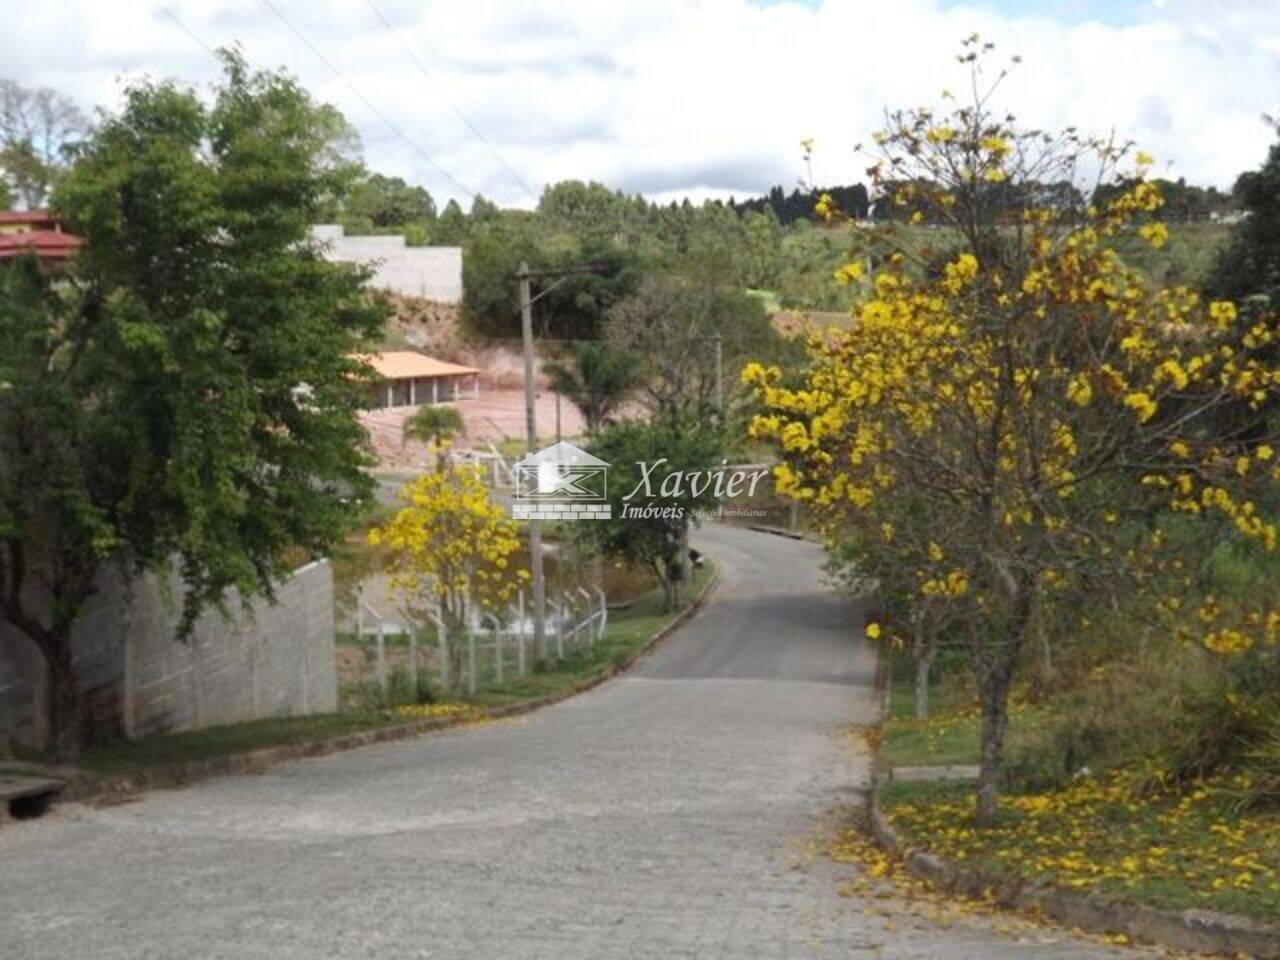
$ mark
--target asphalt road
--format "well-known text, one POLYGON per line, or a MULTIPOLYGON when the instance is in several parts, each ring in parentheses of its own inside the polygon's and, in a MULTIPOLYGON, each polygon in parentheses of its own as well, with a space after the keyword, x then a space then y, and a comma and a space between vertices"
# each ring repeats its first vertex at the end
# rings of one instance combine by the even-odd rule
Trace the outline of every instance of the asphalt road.
POLYGON ((477 726, 275 767, 264 775, 220 779, 108 809, 66 805, 45 818, 0 829, 0 958, 21 958, 271 958, 545 958, 549 960, 893 957, 998 958, 1111 956, 1112 950, 1053 931, 1008 931, 989 919, 936 920, 897 903, 840 896, 841 879, 855 869, 814 854, 865 783, 868 759, 848 730, 874 719, 873 656, 859 637, 857 612, 821 587, 818 550, 809 544, 743 531, 705 530, 700 543, 722 568, 722 584, 706 609, 627 676, 520 720, 477 726))

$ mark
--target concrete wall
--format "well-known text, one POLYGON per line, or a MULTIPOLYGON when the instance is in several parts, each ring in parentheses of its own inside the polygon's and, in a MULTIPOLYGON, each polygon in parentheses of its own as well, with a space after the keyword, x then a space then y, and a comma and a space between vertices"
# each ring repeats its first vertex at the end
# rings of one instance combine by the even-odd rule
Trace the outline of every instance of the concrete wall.
MULTIPOLYGON (((158 577, 148 576, 134 582, 130 600, 116 571, 104 571, 100 590, 74 632, 75 662, 85 700, 96 727, 136 736, 193 729, 259 718, 331 711, 337 709, 332 570, 326 561, 305 566, 279 588, 277 605, 256 601, 246 610, 235 595, 229 598, 227 619, 214 610, 203 615, 189 641, 174 640, 180 593, 173 587, 166 594, 158 577)), ((38 746, 46 742, 43 663, 28 640, 0 623, 0 754, 11 742, 38 746)))
POLYGON ((462 299, 462 247, 408 247, 402 235, 346 236, 341 225, 324 224, 312 227, 312 237, 324 245, 328 259, 337 262, 354 263, 373 266, 376 270, 370 284, 377 289, 457 305, 462 299))

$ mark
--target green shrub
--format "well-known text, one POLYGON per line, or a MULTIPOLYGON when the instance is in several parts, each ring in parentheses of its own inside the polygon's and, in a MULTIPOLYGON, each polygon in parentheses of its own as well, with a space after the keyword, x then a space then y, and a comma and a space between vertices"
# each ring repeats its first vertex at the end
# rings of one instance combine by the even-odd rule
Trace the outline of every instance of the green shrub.
POLYGON ((1244 806, 1251 808, 1270 807, 1280 807, 1280 713, 1272 712, 1269 719, 1268 729, 1263 737, 1245 752, 1244 759, 1245 767, 1251 776, 1242 798, 1244 806))
POLYGON ((1224 771, 1249 774, 1241 803, 1251 806, 1280 800, 1280 695, 1276 691, 1273 662, 1267 657, 1250 657, 1225 665, 1200 649, 1170 643, 1142 665, 1114 662, 1095 670, 1089 682, 1053 699, 1050 710, 1038 711, 1035 724, 1013 724, 1009 737, 1006 779, 1013 787, 1040 791, 1059 788, 1084 771, 1095 774, 1122 766, 1134 772, 1135 788, 1140 792, 1181 786, 1224 771))
POLYGON ((1276 701, 1244 697, 1234 691, 1224 682, 1215 687, 1190 690, 1180 701, 1180 722, 1170 722, 1162 737, 1161 748, 1155 759, 1166 780, 1183 784, 1226 770, 1246 769, 1252 750, 1268 736, 1269 726, 1274 726, 1276 701))

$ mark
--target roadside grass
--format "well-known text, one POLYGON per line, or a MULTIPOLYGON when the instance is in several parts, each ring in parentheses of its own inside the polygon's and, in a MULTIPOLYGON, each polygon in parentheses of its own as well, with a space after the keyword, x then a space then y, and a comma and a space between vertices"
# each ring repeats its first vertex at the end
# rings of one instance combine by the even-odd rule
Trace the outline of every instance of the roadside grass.
POLYGON ((888 692, 889 702, 888 714, 881 732, 879 754, 883 763, 888 766, 969 764, 978 762, 978 713, 971 700, 956 683, 934 684, 930 695, 930 715, 922 720, 915 716, 914 685, 907 679, 898 677, 896 670, 888 692))
POLYGON ((949 711, 939 711, 927 720, 918 720, 913 717, 892 718, 887 721, 880 740, 880 756, 886 765, 894 767, 899 766, 972 764, 977 762, 979 746, 977 712, 972 709, 957 709, 949 711))
MULTIPOLYGON (((929 716, 921 720, 915 716, 914 689, 910 682, 895 680, 891 686, 889 710, 880 738, 880 758, 886 766, 929 766, 978 764, 980 754, 980 711, 967 687, 953 682, 936 685, 931 691, 929 716)), ((1009 726, 1006 741, 1009 753, 1017 753, 1024 744, 1034 741, 1053 720, 1053 706, 1047 703, 1028 703, 1016 698, 1010 703, 1009 726)))
POLYGON ((389 710, 378 711, 331 713, 304 716, 269 718, 181 733, 143 737, 133 740, 116 740, 88 748, 76 762, 79 767, 95 773, 118 774, 134 769, 205 760, 279 746, 316 741, 358 732, 403 721, 389 710))
MULTIPOLYGON (((1132 761, 1112 769, 1032 786, 1017 779, 1023 771, 1038 772, 1034 763, 1017 764, 1017 757, 1040 753, 1046 736, 1077 703, 1069 696, 1029 704, 1013 703, 1006 746, 1010 772, 997 826, 983 830, 975 826, 973 783, 885 783, 880 798, 887 816, 906 839, 952 861, 970 864, 996 876, 1021 875, 1070 888, 1141 901, 1158 907, 1215 909, 1274 921, 1280 914, 1280 810, 1243 810, 1250 782, 1248 773, 1229 773, 1163 787, 1151 764, 1132 761)), ((935 689, 935 711, 925 720, 915 719, 912 685, 900 681, 891 686, 890 709, 879 738, 879 760, 888 767, 977 763, 980 717, 961 685, 942 683, 935 689)))
POLYGON ((572 654, 563 661, 541 665, 525 677, 453 702, 409 703, 378 709, 359 709, 335 713, 263 719, 187 732, 112 741, 90 747, 79 757, 78 766, 92 773, 122 775, 132 770, 213 759, 278 746, 307 743, 433 717, 453 717, 460 720, 481 719, 485 708, 505 706, 562 693, 613 665, 623 663, 700 596, 709 583, 713 571, 709 563, 697 571, 692 589, 687 591, 680 611, 663 612, 660 590, 652 590, 623 611, 611 612, 604 637, 590 649, 572 654))

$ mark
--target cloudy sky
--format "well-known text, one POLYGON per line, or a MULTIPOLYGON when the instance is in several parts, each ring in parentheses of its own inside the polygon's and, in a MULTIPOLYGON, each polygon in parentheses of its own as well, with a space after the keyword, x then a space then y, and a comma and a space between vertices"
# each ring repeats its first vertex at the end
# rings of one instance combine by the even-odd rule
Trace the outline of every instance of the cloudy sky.
POLYGON ((425 184, 438 199, 480 192, 506 205, 531 206, 543 184, 566 178, 592 179, 657 198, 751 195, 804 174, 798 141, 815 138, 814 178, 818 183, 856 182, 863 166, 851 148, 875 129, 884 107, 935 103, 940 90, 964 79, 953 57, 961 38, 974 30, 1023 61, 1002 93, 1008 108, 1032 125, 1119 132, 1156 154, 1163 174, 1228 188, 1239 172, 1260 163, 1273 136, 1259 116, 1280 110, 1280 4, 1263 0, 1067 0, 1055 3, 1020 0, 790 0, 121 0, 0 0, 6 23, 0 35, 0 75, 61 89, 86 106, 114 106, 125 81, 139 75, 174 77, 202 87, 214 77, 209 47, 238 42, 254 63, 291 70, 319 97, 339 106, 361 132, 369 166, 425 184))

